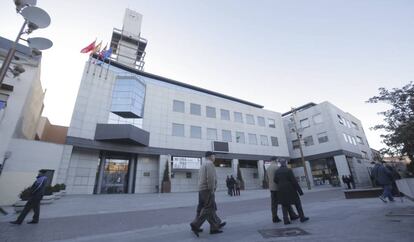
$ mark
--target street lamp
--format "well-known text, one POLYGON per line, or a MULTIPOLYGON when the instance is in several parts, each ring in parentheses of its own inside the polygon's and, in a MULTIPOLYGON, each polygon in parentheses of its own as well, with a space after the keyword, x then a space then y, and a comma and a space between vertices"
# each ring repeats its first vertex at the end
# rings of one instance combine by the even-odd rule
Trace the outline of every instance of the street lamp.
POLYGON ((35 52, 39 53, 39 50, 44 50, 50 48, 54 44, 50 40, 43 38, 33 38, 23 39, 20 37, 24 34, 31 34, 35 30, 41 28, 45 28, 49 26, 51 21, 50 17, 47 12, 40 8, 32 6, 36 4, 36 1, 21 1, 15 0, 17 14, 18 13, 23 16, 25 20, 17 36, 15 41, 12 46, 9 50, 0 70, 0 86, 2 84, 8 70, 11 69, 14 76, 16 76, 24 72, 24 69, 19 67, 13 69, 9 68, 13 58, 16 51, 16 47, 20 39, 26 41, 31 49, 35 52))
POLYGON ((293 131, 296 133, 297 141, 298 139, 300 153, 303 167, 304 169, 305 176, 308 190, 311 190, 311 185, 307 168, 306 163, 304 157, 302 146, 302 134, 300 134, 300 132, 297 127, 296 118, 296 109, 292 108, 291 113, 292 113, 292 117, 290 118, 294 125, 293 131))

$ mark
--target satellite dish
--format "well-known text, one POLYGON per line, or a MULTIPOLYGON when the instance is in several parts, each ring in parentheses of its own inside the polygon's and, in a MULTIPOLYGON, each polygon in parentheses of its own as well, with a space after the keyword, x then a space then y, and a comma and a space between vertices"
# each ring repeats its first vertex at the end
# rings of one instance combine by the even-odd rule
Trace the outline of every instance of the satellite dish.
POLYGON ((34 37, 36 38, 31 38, 27 39, 28 44, 30 48, 40 50, 45 50, 50 48, 53 46, 53 42, 50 40, 46 38, 38 37, 34 37))
POLYGON ((22 9, 21 14, 29 23, 33 24, 38 28, 45 28, 49 26, 51 21, 50 17, 47 12, 42 9, 38 7, 30 6, 29 6, 22 9))

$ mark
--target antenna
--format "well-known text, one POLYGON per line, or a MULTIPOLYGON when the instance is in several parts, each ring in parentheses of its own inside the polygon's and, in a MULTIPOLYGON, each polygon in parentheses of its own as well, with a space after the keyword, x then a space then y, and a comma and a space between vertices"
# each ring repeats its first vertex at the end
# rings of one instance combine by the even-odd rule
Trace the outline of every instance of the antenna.
POLYGON ((53 42, 50 40, 46 38, 39 37, 36 37, 32 38, 28 38, 27 41, 30 48, 38 50, 45 50, 50 48, 53 46, 53 42))
POLYGON ((30 6, 29 6, 22 9, 21 14, 25 19, 25 20, 29 22, 29 26, 32 26, 33 29, 41 28, 45 28, 49 26, 51 21, 50 17, 47 12, 42 9, 38 7, 30 6))

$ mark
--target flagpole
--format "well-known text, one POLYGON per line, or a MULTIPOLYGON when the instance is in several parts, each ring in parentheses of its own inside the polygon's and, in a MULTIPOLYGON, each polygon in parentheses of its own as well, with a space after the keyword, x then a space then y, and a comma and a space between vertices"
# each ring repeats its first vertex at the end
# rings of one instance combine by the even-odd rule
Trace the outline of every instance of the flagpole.
POLYGON ((108 63, 106 74, 105 79, 107 79, 110 65, 111 65, 111 58, 108 58, 109 62, 108 63))

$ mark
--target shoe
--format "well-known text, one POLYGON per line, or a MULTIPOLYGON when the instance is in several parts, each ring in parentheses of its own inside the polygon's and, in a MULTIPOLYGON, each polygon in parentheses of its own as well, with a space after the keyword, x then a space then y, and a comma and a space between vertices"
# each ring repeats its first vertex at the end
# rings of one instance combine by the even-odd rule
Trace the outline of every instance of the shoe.
POLYGON ((226 222, 222 222, 221 224, 220 222, 219 228, 221 228, 225 226, 226 224, 226 222))
POLYGON ((289 218, 293 221, 299 219, 299 216, 297 215, 293 216, 292 216, 289 218))
POLYGON ((21 223, 17 221, 12 221, 8 223, 16 225, 21 225, 21 223))
POLYGON ((384 197, 380 196, 379 195, 379 199, 381 199, 384 203, 388 203, 387 202, 384 197))
POLYGON ((389 201, 392 202, 392 203, 396 201, 394 199, 389 201))
POLYGON ((272 219, 273 223, 278 223, 282 221, 280 218, 276 217, 272 219))
POLYGON ((289 221, 284 221, 284 224, 287 225, 291 224, 291 222, 289 221))
POLYGON ((29 222, 26 223, 29 224, 38 224, 38 221, 33 221, 33 220, 29 222))
POLYGON ((219 230, 212 230, 211 232, 210 230, 210 234, 216 234, 223 233, 223 231, 219 230))
POLYGON ((300 219, 300 223, 301 222, 303 223, 309 220, 309 218, 308 217, 304 217, 300 219))
POLYGON ((199 236, 200 228, 195 227, 194 225, 190 224, 191 230, 198 238, 199 236))

